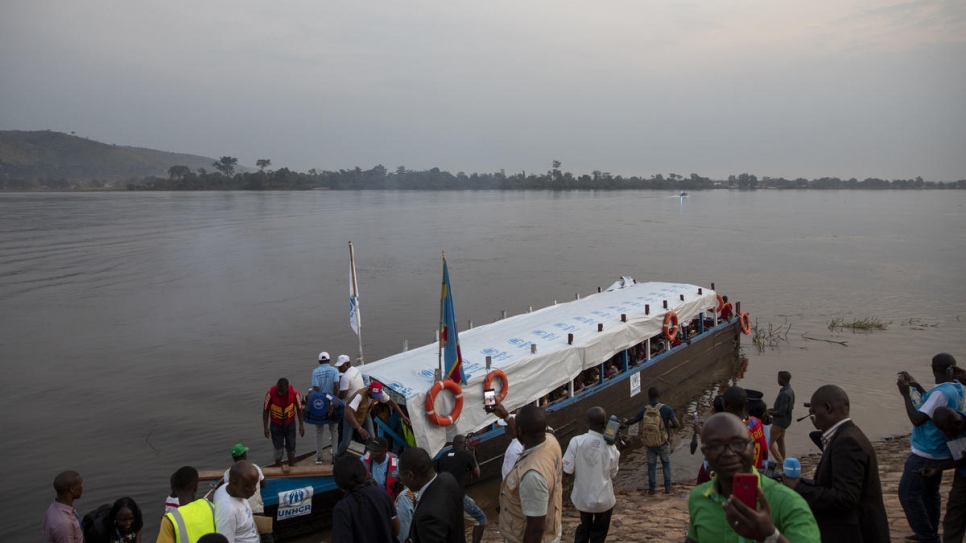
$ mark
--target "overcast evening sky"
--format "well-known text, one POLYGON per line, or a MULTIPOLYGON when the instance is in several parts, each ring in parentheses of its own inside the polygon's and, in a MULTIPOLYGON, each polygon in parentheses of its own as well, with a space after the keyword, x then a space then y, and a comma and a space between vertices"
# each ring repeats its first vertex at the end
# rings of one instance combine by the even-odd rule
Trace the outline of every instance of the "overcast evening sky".
POLYGON ((225 0, 0 0, 0 129, 72 131, 97 141, 218 157, 229 154, 251 167, 259 157, 296 170, 383 166, 473 172, 546 172, 555 158, 576 175, 599 170, 617 175, 698 174, 718 179, 748 171, 759 176, 966 179, 966 1, 962 0, 694 0, 485 0, 469 1, 225 0))

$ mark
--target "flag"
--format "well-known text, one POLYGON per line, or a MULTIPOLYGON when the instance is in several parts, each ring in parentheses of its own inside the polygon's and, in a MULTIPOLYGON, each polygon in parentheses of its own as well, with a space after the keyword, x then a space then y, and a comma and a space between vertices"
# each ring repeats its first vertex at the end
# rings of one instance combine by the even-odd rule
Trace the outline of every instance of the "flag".
POLYGON ((451 380, 459 384, 465 384, 466 380, 463 370, 452 292, 445 255, 443 261, 443 275, 440 324, 440 348, 443 354, 444 368, 443 378, 451 380))
POLYGON ((350 295, 349 299, 350 305, 350 326, 355 333, 359 336, 361 325, 361 317, 359 309, 359 300, 356 275, 353 250, 351 242, 350 243, 350 295))

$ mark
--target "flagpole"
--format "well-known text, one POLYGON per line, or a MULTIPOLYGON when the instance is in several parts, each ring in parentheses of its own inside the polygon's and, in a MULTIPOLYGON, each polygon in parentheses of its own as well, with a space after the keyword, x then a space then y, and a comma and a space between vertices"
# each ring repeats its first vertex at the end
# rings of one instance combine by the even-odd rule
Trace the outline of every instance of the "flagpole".
POLYGON ((354 249, 351 241, 349 241, 350 263, 350 301, 355 300, 355 312, 353 317, 357 326, 357 332, 359 348, 359 358, 361 365, 365 365, 365 362, 363 353, 362 330, 360 309, 358 306, 358 288, 357 279, 354 261, 354 249))
POLYGON ((444 304, 446 292, 446 286, 445 275, 446 266, 445 251, 442 251, 442 270, 441 285, 440 308, 439 340, 438 345, 438 368, 435 381, 442 380, 443 370, 442 358, 443 354, 443 344, 445 340, 444 317, 444 304))

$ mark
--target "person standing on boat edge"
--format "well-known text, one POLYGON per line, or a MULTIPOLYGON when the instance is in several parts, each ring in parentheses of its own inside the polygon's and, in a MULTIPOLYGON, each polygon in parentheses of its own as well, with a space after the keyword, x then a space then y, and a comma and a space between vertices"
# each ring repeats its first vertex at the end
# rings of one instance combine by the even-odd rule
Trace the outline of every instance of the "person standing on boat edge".
POLYGON ((716 413, 703 423, 701 434, 701 449, 714 475, 713 479, 692 488, 688 500, 689 523, 684 543, 735 543, 749 541, 765 543, 820 543, 820 532, 815 519, 805 500, 793 490, 774 480, 763 476, 753 466, 755 446, 747 427, 740 418, 731 413, 716 413), (752 475, 758 479, 757 508, 748 507, 732 494, 734 476, 739 473, 752 475))
POLYGON ((350 357, 344 354, 339 356, 334 364, 340 374, 338 397, 344 401, 351 397, 354 393, 364 388, 364 380, 360 370, 352 365, 350 357))
POLYGON ((274 459, 277 464, 282 465, 283 451, 287 453, 289 466, 293 466, 295 462, 296 436, 295 421, 297 417, 299 435, 304 437, 303 413, 300 394, 289 383, 286 378, 280 378, 275 386, 266 393, 263 404, 263 425, 265 438, 272 438, 274 453, 274 459))
POLYGON ((814 427, 821 432, 822 456, 815 470, 814 482, 803 482, 800 477, 792 478, 785 475, 782 482, 800 494, 809 505, 817 521, 824 543, 870 543, 891 541, 889 523, 883 500, 876 453, 866 436, 850 417, 850 401, 846 392, 836 385, 824 385, 816 390, 811 397, 809 410, 814 427))
POLYGON ((254 465, 246 461, 240 461, 233 464, 229 471, 229 483, 221 486, 216 490, 213 499, 215 510, 215 521, 217 532, 225 536, 230 543, 260 543, 261 540, 248 500, 258 490, 259 480, 259 471, 254 465))
POLYGON ((452 474, 445 472, 436 472, 433 461, 425 450, 417 447, 408 449, 401 454, 400 461, 400 477, 406 487, 413 489, 417 496, 417 501, 411 519, 409 535, 410 543, 465 543, 465 533, 463 497, 459 484, 452 474))
POLYGON ((436 463, 436 471, 450 473, 457 481, 463 494, 463 509, 465 514, 474 520, 472 543, 481 543, 487 521, 486 515, 470 496, 466 494, 465 489, 467 483, 480 478, 480 468, 473 450, 466 447, 466 439, 464 435, 456 435, 453 439, 451 450, 441 454, 436 463))
POLYGON ((649 405, 645 406, 633 419, 626 420, 625 424, 631 424, 641 422, 639 434, 646 448, 646 452, 648 476, 648 494, 653 496, 656 492, 656 469, 658 457, 661 460, 665 494, 670 494, 672 486, 672 476, 670 460, 670 430, 680 426, 672 408, 659 402, 661 392, 655 387, 650 387, 648 391, 649 405))
POLYGON ((344 403, 332 393, 317 390, 313 387, 309 391, 305 403, 305 414, 304 419, 306 423, 315 426, 316 430, 316 464, 323 464, 323 450, 324 436, 328 432, 331 450, 330 455, 334 457, 339 443, 338 430, 344 416, 344 403))
POLYGON ((905 462, 898 490, 899 499, 909 524, 921 543, 936 543, 940 541, 938 532, 941 512, 941 497, 939 491, 943 473, 939 471, 929 477, 921 476, 923 470, 936 467, 951 456, 943 434, 932 421, 932 415, 938 407, 943 406, 963 412, 964 392, 963 385, 954 379, 956 360, 951 354, 939 353, 932 358, 931 367, 936 386, 927 391, 905 371, 898 373, 897 387, 903 399, 907 415, 913 427, 910 439, 911 451, 905 462), (923 394, 921 405, 912 399, 911 388, 923 394))
POLYGON ((330 365, 330 361, 329 354, 323 350, 318 357, 318 366, 312 371, 312 382, 311 386, 312 390, 338 395, 338 388, 340 375, 338 370, 334 365, 330 365))
POLYGON ((515 420, 517 437, 524 448, 513 468, 501 484, 499 524, 500 530, 508 543, 559 543, 562 533, 562 453, 558 442, 552 434, 547 433, 546 413, 543 408, 528 404, 521 409, 515 420))
POLYGON ((79 516, 72 503, 83 495, 83 477, 75 471, 63 471, 54 478, 53 486, 56 492, 56 497, 47 510, 43 523, 43 529, 44 541, 48 543, 83 543, 84 539, 79 516))
POLYGON ((357 431, 363 442, 367 442, 374 433, 373 423, 368 414, 375 402, 387 403, 400 414, 406 424, 412 425, 410 420, 395 401, 390 398, 388 394, 384 392, 382 384, 374 380, 368 387, 357 391, 347 399, 344 412, 343 433, 334 459, 340 458, 348 448, 353 436, 353 431, 357 431))
POLYGON ((196 543, 202 536, 216 531, 213 505, 205 498, 196 499, 199 477, 198 471, 190 466, 182 466, 171 477, 171 490, 180 505, 166 512, 162 519, 156 543, 196 543))
POLYGON ((781 459, 784 459, 786 455, 785 440, 785 435, 787 428, 791 425, 793 418, 793 410, 795 399, 795 395, 793 390, 790 386, 791 373, 787 371, 778 371, 777 382, 781 388, 774 402, 774 407, 768 412, 772 415, 771 432, 769 443, 769 448, 776 444, 781 459))
POLYGON ((597 405, 587 411, 588 433, 572 438, 563 457, 563 473, 575 476, 571 500, 580 515, 580 523, 575 532, 575 543, 603 543, 606 539, 614 506, 616 502, 612 479, 617 474, 620 454, 615 445, 606 442, 603 435, 608 421, 605 410, 597 405))

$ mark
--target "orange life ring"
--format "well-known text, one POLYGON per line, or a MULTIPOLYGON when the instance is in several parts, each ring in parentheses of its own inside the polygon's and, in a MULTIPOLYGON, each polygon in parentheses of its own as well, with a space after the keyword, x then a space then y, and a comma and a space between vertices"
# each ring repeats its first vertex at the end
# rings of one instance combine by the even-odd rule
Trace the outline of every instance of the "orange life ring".
POLYGON ((721 295, 716 295, 718 304, 716 310, 716 311, 720 312, 723 308, 725 304, 725 303, 721 295))
POLYGON ((463 405, 463 400, 462 391, 459 385, 455 382, 449 379, 444 379, 437 382, 432 386, 427 395, 425 405, 426 413, 430 421, 437 426, 448 426, 454 423, 460 416, 463 405), (435 401, 439 392, 444 388, 450 391, 454 396, 455 400, 455 404, 451 413, 446 416, 442 416, 435 412, 435 401))
POLYGON ((491 389, 494 378, 499 378, 502 383, 502 388, 499 395, 497 397, 498 401, 502 403, 507 396, 509 383, 507 377, 503 371, 499 369, 495 369, 487 375, 484 384, 484 389, 491 389))
POLYGON ((679 330, 679 321, 675 311, 668 311, 663 322, 663 332, 664 336, 669 342, 673 342, 677 335, 679 330))
POLYGON ((739 322, 742 333, 746 335, 750 334, 751 328, 750 318, 748 314, 742 311, 739 316, 739 322))

